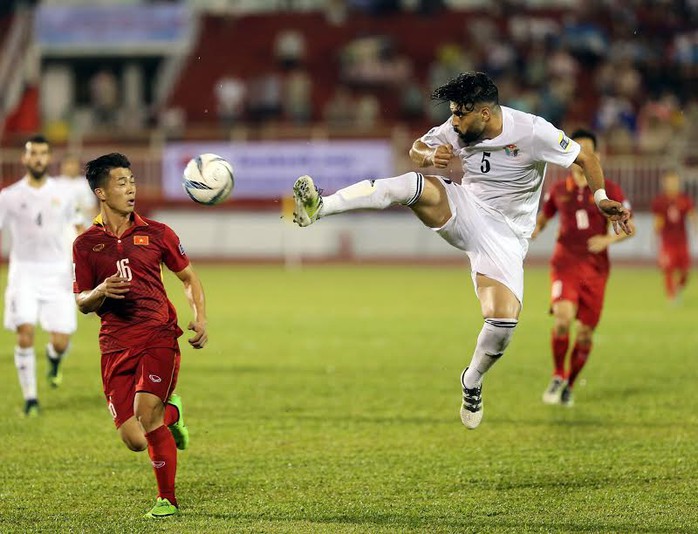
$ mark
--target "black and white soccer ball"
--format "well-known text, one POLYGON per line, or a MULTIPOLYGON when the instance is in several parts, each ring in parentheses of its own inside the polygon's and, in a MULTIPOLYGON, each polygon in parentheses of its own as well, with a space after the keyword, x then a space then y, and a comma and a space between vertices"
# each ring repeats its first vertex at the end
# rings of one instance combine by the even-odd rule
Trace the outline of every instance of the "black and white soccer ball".
POLYGON ((198 203, 208 205, 218 204, 229 198, 234 186, 234 175, 232 165, 223 158, 215 154, 208 153, 192 158, 187 164, 183 173, 183 187, 190 198, 198 203))

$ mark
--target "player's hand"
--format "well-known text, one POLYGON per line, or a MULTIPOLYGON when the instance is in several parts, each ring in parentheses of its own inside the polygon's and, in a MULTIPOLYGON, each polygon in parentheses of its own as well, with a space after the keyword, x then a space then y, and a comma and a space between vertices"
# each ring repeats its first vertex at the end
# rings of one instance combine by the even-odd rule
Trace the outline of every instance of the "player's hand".
POLYGON ((587 240, 587 250, 592 253, 599 253, 606 249, 609 245, 611 243, 611 239, 606 235, 594 235, 587 240))
POLYGON ((451 159, 454 155, 452 146, 448 145, 441 145, 435 148, 431 158, 433 166, 439 168, 443 168, 447 167, 451 159))
POLYGON ((124 299, 126 294, 130 289, 130 283, 127 278, 115 274, 103 280, 105 281, 97 287, 101 294, 108 298, 119 299, 124 299))
POLYGON ((531 235, 531 240, 535 240, 540 233, 541 231, 540 225, 539 227, 537 224, 531 235))
POLYGON ((187 341, 196 349, 200 349, 204 347, 208 340, 205 322, 190 321, 188 326, 188 330, 194 331, 195 335, 187 341))
POLYGON ((598 205, 599 210, 611 221, 615 234, 620 234, 620 229, 627 235, 632 235, 632 228, 629 223, 630 217, 630 211, 620 203, 609 199, 603 199, 598 205))

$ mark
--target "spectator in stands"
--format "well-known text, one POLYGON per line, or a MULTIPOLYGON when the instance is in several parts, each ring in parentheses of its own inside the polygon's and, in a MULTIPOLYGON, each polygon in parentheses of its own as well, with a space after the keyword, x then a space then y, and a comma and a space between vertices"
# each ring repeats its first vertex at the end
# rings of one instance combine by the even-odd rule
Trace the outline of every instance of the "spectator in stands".
POLYGON ((224 127, 229 128, 237 124, 243 118, 246 92, 246 86, 244 80, 238 77, 230 75, 226 75, 216 83, 214 91, 217 103, 217 111, 220 122, 224 127))
POLYGON ((277 116, 282 112, 282 81, 280 75, 275 72, 266 72, 251 80, 248 103, 249 107, 250 117, 253 122, 264 122, 277 116))
POLYGON ((94 75, 90 81, 90 93, 95 122, 99 126, 108 127, 116 125, 119 100, 118 82, 114 73, 104 67, 94 75))
POLYGON ((356 102, 350 91, 347 87, 340 85, 336 89, 332 97, 326 103, 323 112, 323 118, 330 128, 334 128, 341 129, 353 126, 356 116, 356 102))
POLYGON ((306 52, 306 41, 304 36, 301 32, 291 29, 287 29, 277 34, 274 45, 275 55, 278 64, 285 70, 295 69, 304 63, 306 52))
POLYGON ((306 70, 301 68, 297 68, 289 72, 284 81, 283 94, 283 106, 286 117, 294 124, 306 124, 312 119, 312 104, 311 100, 312 82, 306 70))

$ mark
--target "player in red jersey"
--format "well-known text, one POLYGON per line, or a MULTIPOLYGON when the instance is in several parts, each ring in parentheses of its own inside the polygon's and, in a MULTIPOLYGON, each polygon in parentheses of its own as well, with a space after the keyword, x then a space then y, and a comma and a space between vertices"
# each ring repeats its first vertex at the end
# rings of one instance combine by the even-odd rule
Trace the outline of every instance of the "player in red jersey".
MULTIPOLYGON (((592 347, 592 337, 601 315, 605 289, 610 267, 607 249, 609 245, 627 238, 627 234, 608 233, 609 223, 596 207, 593 196, 581 168, 572 164, 571 173, 566 179, 554 183, 545 196, 543 208, 539 214, 532 238, 536 237, 546 226, 549 220, 558 212, 560 221, 558 236, 551 262, 552 299, 551 312, 555 318, 552 334, 552 349, 554 364, 553 378, 543 395, 543 401, 548 404, 573 405, 573 386, 586 362, 592 347), (569 370, 565 371, 565 362, 569 347, 570 330, 575 319, 577 320, 575 342, 571 353, 569 370)), ((578 130, 570 136, 585 149, 592 151, 598 156, 595 133, 584 130, 578 130)), ((606 187, 609 196, 621 202, 629 209, 621 188, 607 178, 606 187)))
POLYGON ((660 242, 659 253, 659 265, 664 273, 666 295, 670 301, 675 301, 686 285, 690 268, 690 258, 687 225, 687 220, 690 219, 695 231, 698 232, 698 219, 691 197, 681 192, 681 182, 678 173, 674 171, 669 171, 664 174, 662 181, 662 193, 655 198, 652 203, 652 210, 654 217, 654 226, 660 242))
POLYGON ((189 436, 183 420, 181 398, 174 393, 180 362, 180 352, 177 339, 182 333, 177 323, 176 311, 167 297, 161 276, 161 265, 165 264, 182 282, 195 317, 188 327, 196 333, 188 342, 197 350, 207 343, 205 299, 202 286, 175 233, 166 225, 140 216, 134 211, 136 191, 135 179, 126 156, 114 153, 99 157, 86 165, 86 177, 100 204, 100 212, 89 229, 75 239, 73 248, 74 266, 74 291, 79 309, 82 313, 96 312, 102 321, 99 338, 103 387, 110 411, 121 438, 129 449, 136 451, 148 450, 157 482, 159 494, 155 506, 145 517, 165 517, 178 513, 175 486, 177 450, 187 448, 189 436))

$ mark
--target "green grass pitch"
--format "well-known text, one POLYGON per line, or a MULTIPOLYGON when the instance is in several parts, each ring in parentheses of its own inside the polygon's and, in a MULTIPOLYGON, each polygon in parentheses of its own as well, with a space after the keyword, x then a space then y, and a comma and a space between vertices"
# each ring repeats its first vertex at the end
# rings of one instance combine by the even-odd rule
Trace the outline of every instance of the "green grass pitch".
MULTIPOLYGON (((21 397, 12 358, 13 334, 4 331, 0 340, 0 532, 601 532, 698 532, 698 397, 696 393, 698 330, 698 280, 688 289, 681 307, 670 307, 664 300, 659 273, 653 269, 614 269, 595 346, 576 392, 576 407, 569 409, 542 405, 540 398, 550 373, 547 269, 538 266, 527 270, 526 305, 511 347, 487 377, 484 388, 485 414, 481 428, 469 432, 459 423, 459 372, 467 363, 482 323, 467 270, 455 267, 313 267, 288 272, 279 267, 200 266, 208 297, 210 344, 196 353, 184 342, 179 385, 191 434, 191 448, 179 456, 178 491, 182 515, 155 523, 141 518, 154 502, 156 489, 147 454, 129 452, 117 438, 101 392, 96 316, 82 316, 59 390, 50 390, 44 379, 43 333, 37 338, 42 416, 27 420, 20 415, 21 397)), ((190 316, 179 282, 168 272, 167 285, 185 326, 190 316)))

